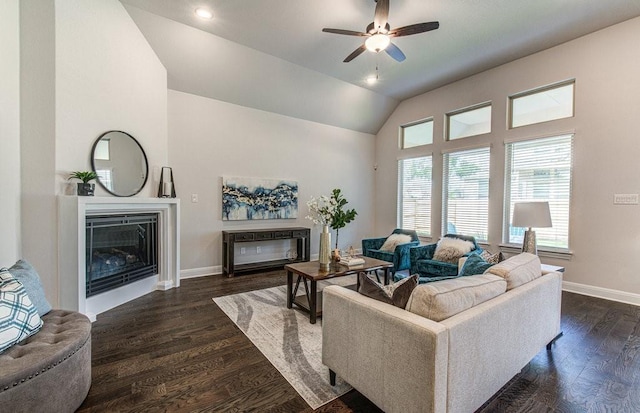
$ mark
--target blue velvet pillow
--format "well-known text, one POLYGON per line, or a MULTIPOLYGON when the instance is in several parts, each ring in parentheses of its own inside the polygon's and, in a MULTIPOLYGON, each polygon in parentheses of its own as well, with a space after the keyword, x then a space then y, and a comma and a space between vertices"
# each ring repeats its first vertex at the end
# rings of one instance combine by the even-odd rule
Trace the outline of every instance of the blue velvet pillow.
POLYGON ((31 301, 36 308, 40 316, 42 316, 49 312, 52 308, 50 304, 47 300, 41 283, 39 275, 29 262, 21 259, 15 263, 11 268, 5 269, 17 280, 23 285, 31 301))
POLYGON ((481 255, 477 254, 471 254, 467 259, 462 267, 460 271, 459 276, 466 276, 473 275, 482 274, 489 268, 494 265, 484 260, 481 255))

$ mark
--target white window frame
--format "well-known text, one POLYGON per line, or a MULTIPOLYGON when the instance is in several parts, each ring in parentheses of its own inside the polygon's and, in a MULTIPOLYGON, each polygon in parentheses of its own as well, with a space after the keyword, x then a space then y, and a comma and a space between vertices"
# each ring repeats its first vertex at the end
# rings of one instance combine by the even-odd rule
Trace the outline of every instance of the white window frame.
POLYGON ((400 149, 408 149, 428 145, 433 144, 433 133, 434 121, 433 116, 422 120, 416 121, 406 124, 400 126, 400 140, 399 145, 400 149), (431 136, 428 137, 428 142, 421 143, 416 145, 406 146, 405 137, 405 129, 420 125, 426 124, 431 122, 431 136))
MULTIPOLYGON (((398 186, 397 221, 399 228, 412 229, 416 231, 420 237, 431 237, 432 231, 432 199, 433 167, 433 157, 431 153, 427 155, 403 159, 398 159, 398 186), (428 186, 413 188, 417 192, 422 192, 424 197, 418 197, 413 205, 406 205, 408 198, 405 193, 405 184, 404 167, 407 162, 420 160, 424 158, 430 171, 429 177, 423 183, 428 186), (407 216, 405 209, 414 208, 413 224, 410 224, 410 219, 405 219, 407 216), (416 219, 418 209, 422 211, 421 215, 426 215, 426 218, 416 219), (423 226, 418 224, 423 222, 423 226)), ((415 184, 419 185, 422 183, 418 182, 415 184)))
POLYGON ((502 238, 505 245, 520 247, 521 243, 516 233, 519 231, 523 233, 527 229, 511 228, 511 218, 514 203, 532 201, 549 201, 552 221, 552 228, 535 228, 538 250, 563 253, 570 253, 570 233, 571 191, 573 176, 573 146, 575 138, 574 132, 543 137, 509 142, 505 142, 505 167, 503 233, 502 238), (522 159, 522 170, 526 171, 527 164, 525 160, 531 160, 531 179, 522 179, 519 172, 517 179, 513 173, 513 164, 518 161, 514 156, 514 150, 519 152, 518 156, 522 159), (556 184, 555 186, 536 177, 536 170, 539 176, 545 176, 541 171, 550 171, 556 184), (546 142, 550 147, 555 144, 559 146, 553 152, 543 147, 546 142), (538 149, 540 160, 533 156, 532 152, 538 149), (530 146, 536 143, 541 144, 537 149, 530 146), (559 240, 566 238, 566 244, 561 244, 559 240), (516 196, 512 195, 516 190, 520 193, 516 196), (554 159, 554 155, 560 158, 554 159), (568 183, 566 176, 568 172, 568 183))
POLYGON ((445 140, 449 141, 467 138, 469 137, 483 135, 491 133, 492 123, 492 102, 488 101, 464 108, 449 112, 445 114, 445 140), (452 129, 451 124, 452 118, 462 114, 465 114, 481 110, 487 108, 489 109, 489 113, 488 130, 481 130, 477 132, 472 132, 452 137, 451 134, 452 129))
POLYGON ((489 200, 490 178, 491 146, 481 146, 473 148, 462 149, 444 153, 443 158, 442 223, 442 234, 452 233, 451 225, 455 226, 455 233, 474 236, 478 242, 487 242, 489 237, 489 200), (476 183, 472 179, 468 180, 461 176, 456 179, 450 172, 453 157, 460 157, 464 155, 486 157, 486 165, 482 165, 480 170, 474 172, 476 183), (479 226, 465 221, 474 214, 484 217, 484 221, 479 226), (461 199, 465 199, 465 193, 478 194, 474 197, 466 197, 469 202, 461 202, 449 194, 462 192, 461 199), (449 217, 453 204, 455 218, 449 217), (458 211, 460 211, 462 218, 457 220, 458 211), (450 185, 456 183, 455 188, 450 185))
POLYGON ((563 119, 570 118, 575 116, 575 79, 571 79, 522 92, 512 95, 508 97, 508 128, 512 129, 563 119), (522 123, 514 126, 514 102, 520 99, 524 99, 545 93, 551 91, 567 87, 568 86, 572 86, 571 92, 572 96, 571 101, 571 114, 567 116, 548 113, 548 117, 526 123, 522 123))

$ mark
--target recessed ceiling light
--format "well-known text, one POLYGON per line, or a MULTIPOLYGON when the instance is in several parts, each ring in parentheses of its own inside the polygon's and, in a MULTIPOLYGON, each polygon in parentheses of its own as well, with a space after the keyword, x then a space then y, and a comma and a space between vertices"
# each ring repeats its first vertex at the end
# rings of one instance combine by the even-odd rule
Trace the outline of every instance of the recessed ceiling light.
POLYGON ((204 19, 211 19, 214 17, 213 16, 212 12, 206 9, 202 8, 197 8, 195 11, 196 15, 204 19))
POLYGON ((378 79, 377 75, 370 75, 364 80, 369 84, 375 84, 378 80, 378 79))

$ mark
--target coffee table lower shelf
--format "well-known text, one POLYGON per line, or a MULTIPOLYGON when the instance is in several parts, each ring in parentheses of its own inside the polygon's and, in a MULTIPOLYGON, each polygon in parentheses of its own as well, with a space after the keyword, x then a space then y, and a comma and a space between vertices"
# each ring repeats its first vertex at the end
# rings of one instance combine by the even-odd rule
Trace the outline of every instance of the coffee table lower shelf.
MULTIPOLYGON (((293 303, 301 309, 311 314, 309 303, 306 295, 297 295, 293 301, 293 303)), ((323 305, 322 296, 322 291, 316 293, 316 317, 320 317, 322 314, 322 303, 323 305)), ((343 287, 345 288, 357 291, 357 284, 351 284, 343 287)))
MULTIPOLYGON (((309 304, 306 295, 297 295, 293 302, 297 306, 301 309, 309 313, 311 313, 309 304)), ((318 292, 316 295, 316 317, 320 317, 322 314, 322 292, 318 292)))

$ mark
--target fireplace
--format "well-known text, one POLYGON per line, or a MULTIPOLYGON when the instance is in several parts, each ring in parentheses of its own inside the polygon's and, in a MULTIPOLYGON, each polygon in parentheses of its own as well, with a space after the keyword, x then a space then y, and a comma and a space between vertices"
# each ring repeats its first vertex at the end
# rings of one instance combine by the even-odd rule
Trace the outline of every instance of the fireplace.
POLYGON ((86 296, 90 297, 154 275, 158 273, 158 214, 152 213, 107 215, 101 216, 91 215, 86 217, 86 296))
MULTIPOLYGON (((154 291, 163 291, 180 286, 180 200, 175 198, 61 196, 58 199, 58 220, 59 224, 58 241, 59 308, 78 311, 86 315, 94 322, 98 314, 154 291), (97 249, 102 249, 104 245, 123 251, 128 255, 136 255, 127 250, 131 245, 141 251, 142 261, 146 264, 151 261, 145 258, 146 252, 155 253, 155 269, 147 274, 140 275, 137 268, 113 282, 120 283, 113 288, 87 297, 87 270, 93 266, 87 263, 94 252, 86 249, 93 231, 88 231, 87 219, 99 218, 112 219, 116 217, 127 220, 129 224, 145 215, 155 218, 155 225, 135 222, 135 231, 128 235, 106 236, 101 241, 111 242, 110 238, 122 238, 128 240, 120 247, 103 243, 98 245, 97 249), (154 245, 139 246, 138 224, 145 229, 144 233, 155 232, 154 245), (131 278, 137 278, 136 282, 131 282, 131 278), (128 278, 130 283, 122 284, 128 278)), ((103 235, 95 235, 102 230, 94 228, 93 237, 97 240, 103 235)), ((95 283, 104 282, 101 275, 96 272, 95 283)))

